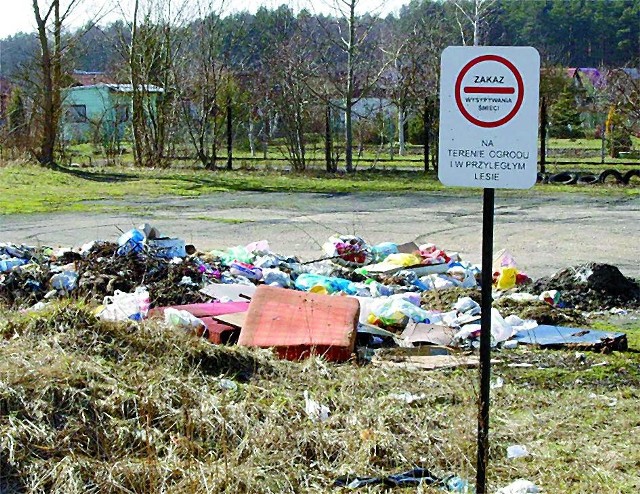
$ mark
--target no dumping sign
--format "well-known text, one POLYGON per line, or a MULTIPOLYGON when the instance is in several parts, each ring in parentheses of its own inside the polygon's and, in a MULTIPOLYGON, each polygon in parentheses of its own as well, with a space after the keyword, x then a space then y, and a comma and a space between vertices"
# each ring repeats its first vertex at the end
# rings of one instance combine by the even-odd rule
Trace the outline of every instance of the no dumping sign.
POLYGON ((539 76, 539 55, 533 47, 449 47, 443 52, 441 63, 439 178, 446 185, 492 188, 529 188, 535 184, 537 173, 537 143, 539 76))

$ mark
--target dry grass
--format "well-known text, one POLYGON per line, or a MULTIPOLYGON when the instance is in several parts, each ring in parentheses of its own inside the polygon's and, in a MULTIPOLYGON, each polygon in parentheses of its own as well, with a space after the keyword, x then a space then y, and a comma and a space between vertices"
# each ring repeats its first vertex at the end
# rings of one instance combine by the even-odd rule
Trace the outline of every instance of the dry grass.
MULTIPOLYGON (((0 318, 0 436, 0 492, 94 493, 188 493, 221 492, 282 493, 329 492, 335 477, 346 474, 375 475, 394 473, 423 465, 439 475, 449 472, 474 480, 476 370, 424 372, 327 363, 317 358, 299 363, 278 361, 267 351, 218 347, 152 323, 113 324, 96 321, 87 307, 66 303, 39 314, 11 313, 0 318), (332 410, 327 422, 313 422, 305 415, 303 390, 332 410), (389 396, 403 391, 426 394, 426 398, 407 405, 389 396), (230 390, 225 378, 237 384, 230 390)), ((640 486, 640 422, 638 410, 640 359, 637 353, 607 355, 591 354, 578 362, 572 352, 504 352, 493 373, 504 378, 505 385, 493 392, 489 481, 491 492, 517 478, 528 478, 550 493, 636 492, 640 486), (533 455, 508 461, 505 450, 510 444, 524 444, 533 455), (509 362, 532 362, 540 368, 509 368, 509 362)), ((358 492, 383 492, 376 487, 358 492)), ((438 492, 425 486, 418 492, 438 492)))

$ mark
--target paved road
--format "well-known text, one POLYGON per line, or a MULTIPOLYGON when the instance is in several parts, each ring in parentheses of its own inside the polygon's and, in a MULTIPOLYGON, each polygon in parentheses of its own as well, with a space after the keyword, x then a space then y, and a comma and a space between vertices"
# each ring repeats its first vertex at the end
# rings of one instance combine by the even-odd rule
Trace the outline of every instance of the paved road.
MULTIPOLYGON (((78 245, 93 239, 116 240, 120 230, 127 230, 144 222, 150 222, 166 235, 182 237, 202 250, 236 245, 262 239, 269 240, 272 250, 309 260, 321 255, 321 244, 333 233, 358 234, 373 244, 382 241, 433 243, 448 251, 458 251, 464 259, 479 264, 481 260, 482 199, 479 193, 464 196, 428 193, 390 194, 359 193, 355 194, 315 194, 232 192, 187 199, 172 197, 105 202, 126 213, 60 213, 29 215, 0 216, 0 241, 59 246, 78 245)), ((521 269, 534 278, 549 275, 566 266, 591 261, 611 263, 619 267, 624 274, 640 279, 640 198, 595 197, 572 194, 550 196, 502 194, 496 193, 494 251, 505 248, 511 252, 521 269)))

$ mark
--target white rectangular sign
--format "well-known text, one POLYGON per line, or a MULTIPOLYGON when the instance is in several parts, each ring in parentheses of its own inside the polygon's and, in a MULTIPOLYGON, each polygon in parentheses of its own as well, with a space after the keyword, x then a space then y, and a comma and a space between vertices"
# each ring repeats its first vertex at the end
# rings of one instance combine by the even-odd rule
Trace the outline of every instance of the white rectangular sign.
POLYGON ((537 146, 540 58, 538 52, 533 47, 468 47, 450 46, 443 51, 441 59, 439 145, 439 179, 444 185, 473 187, 526 189, 535 185, 537 174, 537 146))

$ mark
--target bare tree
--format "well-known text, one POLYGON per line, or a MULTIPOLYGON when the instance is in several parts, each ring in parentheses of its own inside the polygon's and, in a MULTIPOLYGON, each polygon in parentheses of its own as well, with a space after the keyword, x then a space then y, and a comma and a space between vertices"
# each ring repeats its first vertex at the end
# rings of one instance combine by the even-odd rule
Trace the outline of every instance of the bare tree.
POLYGON ((312 96, 306 78, 306 73, 303 68, 308 62, 305 46, 305 37, 298 33, 282 43, 271 61, 271 65, 276 85, 272 94, 273 103, 278 114, 281 127, 281 133, 284 138, 287 157, 295 170, 304 170, 307 165, 307 135, 311 127, 313 111, 312 96))
POLYGON ((177 114, 174 88, 176 87, 174 65, 182 44, 185 39, 181 34, 181 28, 189 12, 187 0, 176 2, 169 0, 134 0, 128 36, 121 35, 121 41, 126 52, 127 69, 131 86, 132 110, 132 122, 134 158, 137 165, 148 166, 162 165, 166 159, 167 134, 175 122, 177 114))
POLYGON ((63 41, 63 29, 68 18, 80 0, 50 0, 47 4, 38 0, 32 0, 33 11, 36 23, 40 52, 38 58, 39 72, 36 86, 38 107, 38 147, 33 152, 37 160, 43 165, 51 167, 55 165, 55 153, 59 132, 59 123, 61 115, 62 103, 61 89, 63 84, 64 64, 64 56, 68 46, 67 42, 63 41))
POLYGON ((393 25, 393 30, 386 31, 384 41, 385 53, 390 57, 391 63, 382 79, 386 90, 397 109, 398 126, 399 155, 404 155, 405 139, 405 127, 409 119, 409 115, 418 113, 423 116, 423 120, 425 153, 424 152, 425 172, 429 169, 430 147, 430 140, 433 135, 438 91, 439 60, 442 50, 452 42, 452 36, 446 26, 444 9, 438 3, 426 3, 410 5, 402 18, 393 25))
POLYGON ((375 38, 372 34, 378 23, 379 17, 370 15, 361 15, 357 12, 362 0, 333 0, 332 6, 336 17, 325 18, 318 15, 317 19, 321 32, 317 37, 318 43, 316 61, 311 67, 316 76, 332 82, 334 90, 330 92, 339 95, 340 102, 332 101, 332 105, 344 112, 345 140, 345 168, 347 172, 353 171, 353 117, 354 107, 360 99, 366 96, 377 83, 385 68, 382 54, 375 42, 375 38))
POLYGON ((453 0, 456 10, 455 18, 459 28, 462 44, 467 45, 469 40, 468 29, 469 25, 471 28, 471 39, 473 46, 478 46, 482 44, 483 30, 487 22, 487 18, 492 12, 497 0, 453 0))
POLYGON ((182 118, 189 141, 202 165, 208 169, 214 169, 218 158, 218 148, 224 116, 222 98, 223 92, 231 77, 222 59, 222 34, 220 28, 220 18, 217 12, 208 9, 209 5, 198 4, 202 17, 191 25, 186 33, 190 41, 188 48, 190 53, 184 55, 176 69, 181 84, 179 89, 182 118))

